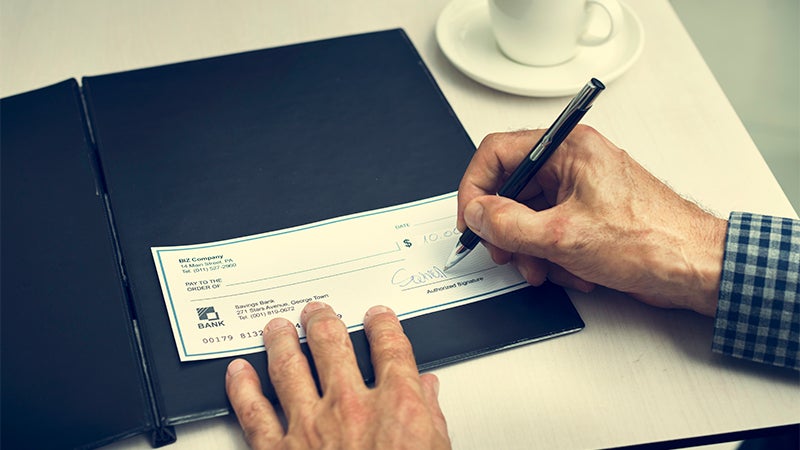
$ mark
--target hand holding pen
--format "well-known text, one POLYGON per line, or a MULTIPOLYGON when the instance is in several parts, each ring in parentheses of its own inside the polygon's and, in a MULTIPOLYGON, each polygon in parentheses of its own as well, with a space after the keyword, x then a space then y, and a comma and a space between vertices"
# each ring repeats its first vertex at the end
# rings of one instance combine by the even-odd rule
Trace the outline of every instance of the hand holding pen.
POLYGON ((545 130, 531 130, 492 134, 482 141, 465 172, 459 187, 458 202, 459 229, 469 228, 479 235, 496 265, 511 263, 531 285, 538 286, 547 280, 559 285, 584 292, 600 286, 623 292, 640 301, 656 307, 689 309, 713 317, 717 307, 728 222, 709 213, 676 193, 607 138, 591 127, 577 125, 532 181, 512 200, 495 194, 497 188, 541 140, 545 130))
MULTIPOLYGON (((580 121, 585 114, 591 107, 595 98, 606 87, 599 80, 592 78, 571 101, 551 126, 533 147, 528 155, 519 165, 496 194, 504 197, 515 199, 552 154, 580 121)), ((471 252, 480 241, 480 237, 468 228, 462 235, 455 247, 450 254, 445 265, 445 271, 453 267, 471 252)))

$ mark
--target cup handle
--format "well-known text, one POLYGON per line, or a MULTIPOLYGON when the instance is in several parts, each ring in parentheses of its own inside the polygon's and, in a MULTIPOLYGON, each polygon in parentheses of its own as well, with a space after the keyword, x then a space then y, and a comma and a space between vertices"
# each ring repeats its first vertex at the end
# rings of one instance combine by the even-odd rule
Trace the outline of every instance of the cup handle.
POLYGON ((620 3, 616 0, 587 0, 586 5, 586 29, 580 38, 579 43, 586 46, 595 46, 603 44, 615 36, 622 27, 624 19, 623 11, 620 3), (607 17, 608 31, 606 34, 602 35, 595 34, 590 32, 590 27, 593 22, 598 19, 592 12, 592 9, 602 9, 607 17))

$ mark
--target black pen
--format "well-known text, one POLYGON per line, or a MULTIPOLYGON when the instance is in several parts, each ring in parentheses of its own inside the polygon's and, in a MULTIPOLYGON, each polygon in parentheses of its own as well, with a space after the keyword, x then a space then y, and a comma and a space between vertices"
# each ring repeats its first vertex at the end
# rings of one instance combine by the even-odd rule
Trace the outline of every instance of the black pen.
MULTIPOLYGON (((590 108, 595 98, 605 87, 601 81, 592 78, 570 102, 556 120, 535 145, 527 156, 514 171, 498 192, 497 195, 509 198, 515 199, 552 154, 575 127, 590 108)), ((448 257, 444 270, 450 269, 463 259, 480 242, 480 238, 468 228, 461 236, 455 247, 448 257)))

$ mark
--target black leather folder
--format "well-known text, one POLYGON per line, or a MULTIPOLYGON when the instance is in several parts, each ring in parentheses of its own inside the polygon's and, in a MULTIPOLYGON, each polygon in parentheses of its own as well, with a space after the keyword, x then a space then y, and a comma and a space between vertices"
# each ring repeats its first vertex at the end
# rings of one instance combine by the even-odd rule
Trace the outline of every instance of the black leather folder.
MULTIPOLYGON (((420 199, 454 191, 475 148, 404 31, 389 30, 125 72, 73 80, 3 99, 0 108, 2 166, 2 434, 3 449, 96 447, 139 433, 150 433, 154 447, 175 440, 173 425, 231 413, 224 389, 224 373, 230 358, 183 363, 179 360, 150 248, 221 240, 265 232, 420 199)), ((582 329, 583 323, 562 289, 548 284, 403 321, 422 370, 582 329)), ((373 378, 365 336, 362 331, 351 333, 365 380, 373 378)), ((260 371, 268 397, 275 398, 267 377, 265 355, 258 353, 245 356, 260 371)))

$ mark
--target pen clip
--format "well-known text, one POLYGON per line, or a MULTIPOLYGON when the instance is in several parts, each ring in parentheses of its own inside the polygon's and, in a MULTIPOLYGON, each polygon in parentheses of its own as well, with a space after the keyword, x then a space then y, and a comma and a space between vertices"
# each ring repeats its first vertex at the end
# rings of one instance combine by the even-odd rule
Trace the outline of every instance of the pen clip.
POLYGON ((552 140, 552 133, 546 133, 540 140, 537 144, 535 148, 531 151, 528 157, 530 161, 534 162, 541 157, 544 152, 549 146, 552 140))

